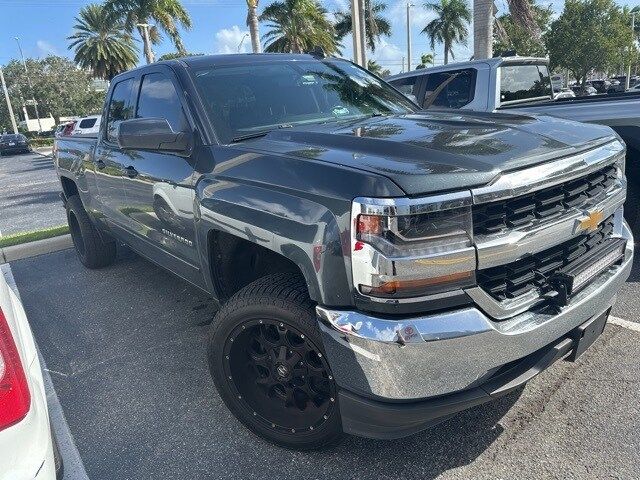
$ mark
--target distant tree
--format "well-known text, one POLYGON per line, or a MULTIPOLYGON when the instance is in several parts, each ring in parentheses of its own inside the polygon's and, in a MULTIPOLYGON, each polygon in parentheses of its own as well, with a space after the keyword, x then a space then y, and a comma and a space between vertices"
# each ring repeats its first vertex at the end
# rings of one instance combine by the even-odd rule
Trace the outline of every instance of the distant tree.
POLYGON ((128 32, 133 32, 136 28, 143 42, 145 56, 148 64, 154 62, 155 58, 152 49, 152 44, 158 44, 161 39, 160 30, 164 31, 172 40, 178 52, 182 53, 186 52, 178 28, 178 24, 187 29, 191 27, 191 18, 179 0, 106 0, 105 8, 122 18, 128 32), (138 25, 156 22, 147 29, 138 25))
POLYGON ((425 26, 421 33, 428 35, 431 49, 435 49, 436 43, 442 43, 444 48, 444 63, 448 65, 449 55, 454 59, 453 46, 458 43, 466 45, 468 36, 468 26, 472 19, 472 15, 469 6, 465 0, 440 0, 436 2, 429 2, 424 5, 427 10, 432 11, 436 14, 436 18, 434 19, 425 26))
POLYGON ((80 67, 91 70, 95 77, 110 80, 116 75, 136 66, 138 59, 138 51, 131 35, 124 30, 124 24, 120 19, 109 12, 102 6, 97 4, 89 4, 81 9, 74 25, 75 32, 67 38, 70 42, 69 48, 75 51, 74 59, 80 67))
POLYGON ((567 0, 564 10, 558 19, 552 22, 549 32, 544 37, 546 46, 549 53, 552 67, 557 67, 570 70, 574 78, 584 85, 589 74, 594 69, 605 71, 611 67, 617 67, 623 64, 624 60, 622 56, 623 52, 633 48, 630 26, 627 22, 628 16, 611 0, 567 0))
POLYGON ((434 63, 434 56, 431 52, 427 54, 422 54, 421 57, 421 63, 416 66, 416 69, 422 69, 426 68, 427 65, 433 65, 434 63))
POLYGON ((369 59, 367 62, 367 70, 376 75, 381 76, 382 70, 382 66, 380 65, 374 60, 369 59))
MULTIPOLYGON (((546 48, 540 36, 535 36, 519 23, 514 20, 513 14, 509 13, 500 16, 495 19, 493 32, 494 36, 493 41, 493 50, 495 55, 499 55, 505 52, 514 50, 518 55, 525 56, 546 56, 546 48)), ((543 34, 548 31, 553 11, 551 6, 543 7, 536 4, 534 0, 526 0, 531 2, 530 8, 533 13, 535 21, 537 26, 537 30, 543 34)))
MULTIPOLYGON (((365 31, 367 47, 373 52, 375 52, 377 42, 383 37, 391 37, 391 25, 387 19, 383 16, 383 12, 387 9, 387 4, 374 0, 365 0, 365 31)), ((351 12, 350 11, 340 11, 335 14, 336 18, 335 29, 339 41, 352 32, 352 23, 351 12)))
POLYGON ((158 58, 158 61, 169 60, 171 60, 185 57, 198 56, 202 56, 205 54, 201 53, 192 53, 184 52, 186 53, 174 52, 170 52, 172 53, 168 53, 164 54, 158 58))
POLYGON ((328 55, 336 52, 338 48, 335 32, 332 24, 327 18, 327 11, 315 0, 285 0, 274 2, 266 7, 260 16, 260 20, 268 23, 269 31, 262 37, 266 44, 265 52, 302 53, 310 50, 317 46, 321 46, 328 55))
MULTIPOLYGON (((37 102, 39 112, 42 117, 52 115, 57 122, 61 116, 86 115, 101 112, 104 101, 105 92, 94 91, 92 87, 92 80, 93 74, 85 70, 78 69, 74 61, 66 58, 55 56, 49 56, 43 59, 26 59, 27 66, 34 89, 34 95, 37 102)), ((12 105, 17 118, 23 119, 22 110, 24 99, 31 98, 31 92, 29 88, 22 64, 17 60, 12 60, 3 67, 5 77, 12 105)), ((0 125, 10 125, 6 104, 3 100, 0 104, 0 125)), ((36 118, 31 107, 27 106, 31 118, 36 118)))

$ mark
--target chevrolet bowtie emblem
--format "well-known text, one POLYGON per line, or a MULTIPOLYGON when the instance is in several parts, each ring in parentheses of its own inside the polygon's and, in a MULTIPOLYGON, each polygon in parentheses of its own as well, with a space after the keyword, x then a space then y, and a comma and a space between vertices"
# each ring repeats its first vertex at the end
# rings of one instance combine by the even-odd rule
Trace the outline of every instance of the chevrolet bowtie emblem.
POLYGON ((588 216, 578 221, 577 229, 575 230, 582 231, 591 232, 597 229, 600 224, 604 218, 604 213, 601 211, 595 211, 593 212, 589 212, 588 216))

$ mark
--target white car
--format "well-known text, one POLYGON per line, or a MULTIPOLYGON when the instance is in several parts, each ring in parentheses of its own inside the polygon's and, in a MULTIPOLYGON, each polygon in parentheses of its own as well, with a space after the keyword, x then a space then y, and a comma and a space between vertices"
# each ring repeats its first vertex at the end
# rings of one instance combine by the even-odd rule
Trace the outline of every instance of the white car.
POLYGON ((54 479, 61 470, 54 454, 55 448, 50 424, 42 373, 32 333, 23 308, 17 296, 7 284, 4 275, 0 272, 0 480, 27 479, 54 479))
POLYGON ((96 136, 100 129, 101 119, 101 115, 93 115, 91 116, 83 117, 77 122, 72 132, 72 136, 73 135, 96 136))

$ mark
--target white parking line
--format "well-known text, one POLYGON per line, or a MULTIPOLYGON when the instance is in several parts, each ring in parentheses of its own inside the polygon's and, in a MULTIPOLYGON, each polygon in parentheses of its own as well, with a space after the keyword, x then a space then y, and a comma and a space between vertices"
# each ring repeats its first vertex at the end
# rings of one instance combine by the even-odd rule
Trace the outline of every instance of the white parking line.
MULTIPOLYGON (((76 445, 70 430, 50 375, 40 351, 36 344, 41 365, 51 424, 56 436, 60 454, 62 458, 64 471, 63 480, 88 480, 88 476, 76 445)), ((4 276, 9 286, 21 301, 20 293, 16 284, 11 268, 9 264, 4 264, 0 266, 0 271, 4 276)))
POLYGON ((640 323, 638 323, 626 320, 610 315, 608 321, 613 324, 629 329, 636 332, 640 332, 640 323))

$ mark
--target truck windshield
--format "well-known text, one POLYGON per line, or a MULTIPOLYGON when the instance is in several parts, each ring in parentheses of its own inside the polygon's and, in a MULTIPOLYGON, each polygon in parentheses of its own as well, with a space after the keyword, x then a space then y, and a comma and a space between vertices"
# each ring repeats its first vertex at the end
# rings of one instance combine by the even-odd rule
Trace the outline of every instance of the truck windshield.
POLYGON ((334 59, 322 61, 303 60, 299 61, 275 61, 238 65, 209 67, 194 71, 195 82, 219 138, 224 143, 250 138, 273 129, 311 123, 346 120, 367 116, 410 113, 416 110, 415 106, 398 92, 385 83, 349 62, 334 59))
POLYGON ((500 67, 500 76, 501 80, 500 87, 500 99, 502 104, 510 102, 514 102, 526 100, 543 98, 550 99, 552 94, 551 83, 547 65, 539 64, 541 65, 505 65, 500 67))

